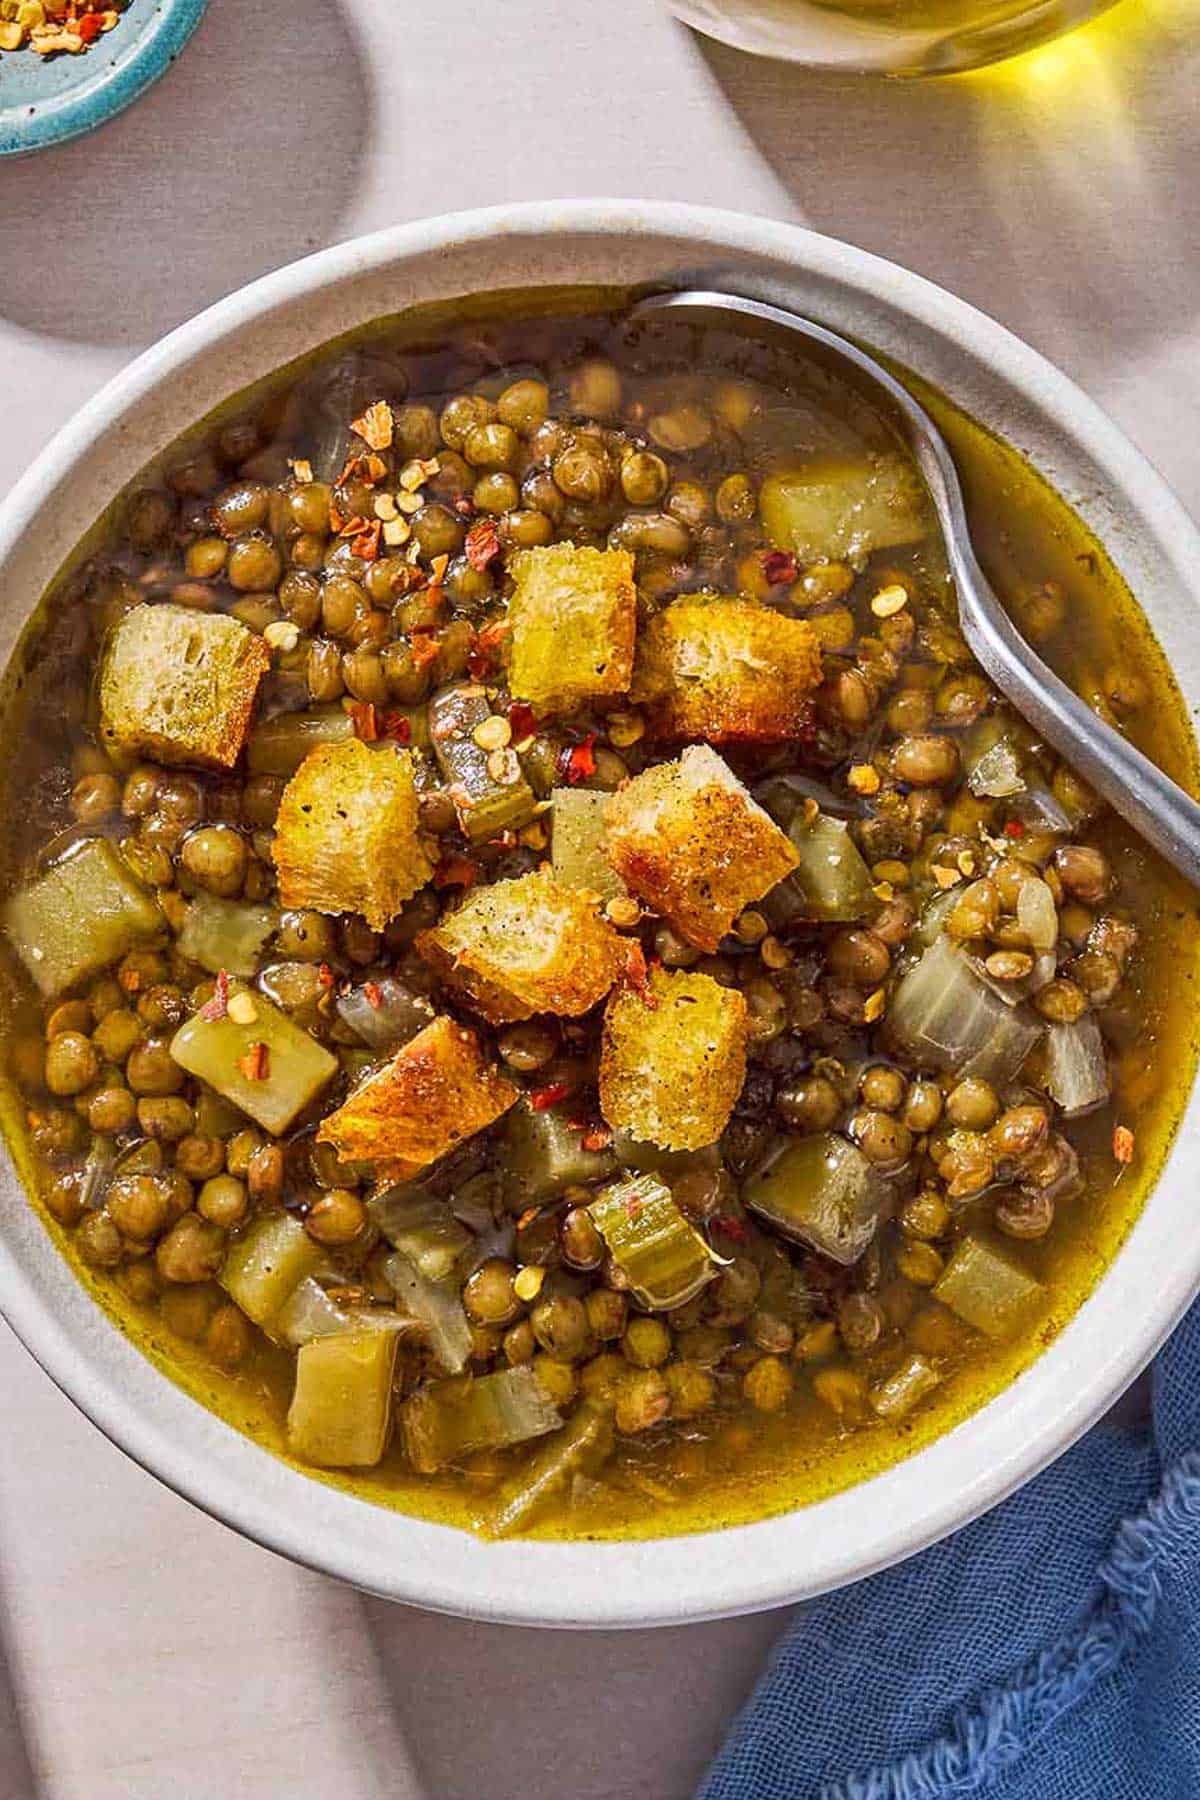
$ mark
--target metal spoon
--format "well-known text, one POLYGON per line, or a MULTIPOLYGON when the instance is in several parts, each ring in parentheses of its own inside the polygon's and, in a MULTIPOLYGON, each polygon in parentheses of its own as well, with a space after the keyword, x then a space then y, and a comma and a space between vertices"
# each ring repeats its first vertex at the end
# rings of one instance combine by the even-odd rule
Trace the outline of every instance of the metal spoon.
POLYGON ((665 313, 704 314, 752 320, 798 335, 849 364, 885 395, 929 489, 945 541, 950 568, 957 588, 960 626, 972 652, 990 679, 1036 729, 1128 823, 1194 885, 1200 886, 1200 805, 1088 706, 1041 660, 1016 630, 979 565, 972 546, 961 487, 949 448, 933 420, 896 378, 859 346, 809 319, 767 303, 717 291, 685 290, 649 297, 633 306, 630 317, 637 319, 665 313))

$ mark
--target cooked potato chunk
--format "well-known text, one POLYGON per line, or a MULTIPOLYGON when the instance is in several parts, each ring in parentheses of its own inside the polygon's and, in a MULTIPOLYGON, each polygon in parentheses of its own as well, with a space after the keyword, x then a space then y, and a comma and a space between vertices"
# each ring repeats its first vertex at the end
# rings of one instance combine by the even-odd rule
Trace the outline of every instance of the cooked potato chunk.
POLYGON ((249 724, 259 683, 270 663, 270 650, 263 640, 233 617, 170 605, 142 604, 129 611, 111 633, 103 657, 99 692, 102 740, 111 750, 148 756, 161 763, 229 769, 237 762, 249 724))
POLYGON ((285 789, 278 813, 274 849, 281 904, 287 908, 311 908, 325 913, 360 912, 372 928, 379 931, 429 878, 433 870, 418 836, 418 809, 411 753, 387 745, 374 750, 357 739, 320 747, 309 753, 285 789))
POLYGON ((362 1082, 341 1107, 322 1121, 317 1138, 332 1143, 342 1159, 378 1162, 390 1179, 405 1180, 502 1115, 517 1100, 520 1090, 485 1061, 474 1033, 442 1015, 401 1048, 389 1063, 362 1082))
POLYGON ((918 542, 926 533, 925 502, 914 467, 899 455, 884 453, 869 459, 827 457, 816 459, 795 470, 768 477, 760 492, 760 513, 767 533, 778 547, 791 553, 802 563, 843 560, 859 566, 874 551, 918 542))
POLYGON ((547 868, 494 884, 470 893, 460 908, 417 937, 416 948, 451 988, 459 990, 483 1017, 495 1024, 526 1019, 540 1011, 574 1017, 586 1012, 607 994, 625 964, 627 945, 599 913, 595 900, 581 891, 559 884, 547 868))
POLYGON ((677 761, 652 766, 609 797, 605 812, 609 858, 628 887, 694 945, 712 952, 741 910, 759 898, 798 865, 795 848, 717 754, 706 745, 688 748, 677 761))
POLYGON ((677 739, 701 738, 711 741, 773 742, 802 736, 812 725, 811 693, 822 681, 821 651, 811 625, 740 598, 705 600, 685 596, 653 618, 640 636, 631 698, 645 709, 652 736, 677 739))
POLYGON ((613 1128, 668 1150, 693 1150, 714 1143, 724 1129, 746 1076, 747 1008, 743 996, 702 974, 654 969, 644 991, 625 985, 613 995, 606 1010, 599 1083, 603 1119, 613 1128))
POLYGON ((391 1426, 392 1377, 397 1341, 395 1334, 369 1329, 314 1339, 300 1348, 296 1361, 295 1388, 287 1419, 287 1444, 292 1454, 319 1467, 371 1467, 379 1461, 386 1447, 391 1426))
POLYGON ((57 994, 164 929, 166 921, 154 897, 138 883, 114 846, 104 838, 87 840, 29 884, 16 892, 3 906, 0 922, 42 995, 57 994))
POLYGON ((527 550, 512 558, 510 566, 516 585, 509 604, 510 642, 509 680, 512 693, 545 713, 564 711, 598 697, 625 693, 631 680, 636 629, 636 596, 631 555, 625 551, 562 544, 527 550))

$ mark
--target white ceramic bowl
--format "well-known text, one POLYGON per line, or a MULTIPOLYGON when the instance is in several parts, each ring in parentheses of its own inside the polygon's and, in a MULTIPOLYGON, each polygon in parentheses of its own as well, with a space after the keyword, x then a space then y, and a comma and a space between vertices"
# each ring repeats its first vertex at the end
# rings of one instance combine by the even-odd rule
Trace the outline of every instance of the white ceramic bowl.
MULTIPOLYGON (((1041 1468, 1091 1424, 1144 1365, 1188 1305, 1200 1277, 1193 1197, 1200 1171, 1195 1094, 1169 1161, 1133 1234, 1094 1295, 1036 1364, 976 1415, 908 1461, 842 1494, 779 1518, 723 1532, 625 1544, 483 1543, 462 1532, 409 1519, 308 1480, 222 1423, 166 1380, 107 1321, 51 1245, 10 1170, 0 1173, 0 1308, 46 1371, 107 1435, 177 1492, 264 1545, 379 1594, 438 1609, 503 1621, 592 1627, 673 1623, 769 1607, 851 1581, 917 1550, 976 1516, 1041 1468)), ((982 314, 902 269, 842 244, 766 220, 678 205, 619 201, 531 204, 419 222, 322 252, 245 288, 182 327, 125 370, 61 432, 0 508, 0 656, 8 658, 28 608, 70 551, 79 525, 97 516, 138 469, 194 420, 265 372, 360 322, 422 301, 533 284, 669 282, 738 288, 812 314, 889 352, 935 382, 1030 456, 1106 542, 1147 609, 1192 707, 1200 703, 1200 643, 1193 595, 1200 591, 1200 537, 1160 478, 1093 404, 1043 359, 982 314)))

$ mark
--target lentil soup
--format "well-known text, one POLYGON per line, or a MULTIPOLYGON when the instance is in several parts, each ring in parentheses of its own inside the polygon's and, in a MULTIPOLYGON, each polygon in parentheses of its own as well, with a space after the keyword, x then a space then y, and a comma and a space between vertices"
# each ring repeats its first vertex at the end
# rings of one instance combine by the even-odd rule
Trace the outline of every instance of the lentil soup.
MULTIPOLYGON (((17 1166, 59 1245, 117 1323, 196 1398, 298 1466, 384 1504, 496 1534, 647 1535, 742 1522, 828 1494, 920 1447, 1011 1381, 1070 1317, 1116 1252, 1160 1163, 1194 1072, 1195 899, 1002 704, 964 649, 934 523, 913 467, 868 404, 796 352, 673 321, 628 330, 615 295, 497 299, 379 325, 272 379, 189 434, 101 520, 34 620, 8 681, 3 1002, 6 1128, 17 1166)), ((923 393, 955 448, 984 567, 1046 659, 1176 777, 1195 787, 1194 747, 1183 704, 1143 617, 1102 548, 1020 458, 935 395, 923 393)))

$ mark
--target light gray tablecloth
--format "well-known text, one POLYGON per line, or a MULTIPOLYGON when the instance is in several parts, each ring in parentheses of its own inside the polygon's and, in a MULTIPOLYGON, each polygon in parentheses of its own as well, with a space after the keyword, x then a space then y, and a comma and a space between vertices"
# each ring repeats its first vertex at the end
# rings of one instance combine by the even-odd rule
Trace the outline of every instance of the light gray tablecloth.
MULTIPOLYGON (((0 170, 0 488, 13 480, 71 410, 145 343, 234 286, 309 249, 410 216, 516 198, 598 194, 681 198, 789 217, 897 258, 964 294, 1047 352, 1105 403, 1195 507, 1200 506, 1200 342, 1198 0, 1124 0, 1121 33, 1087 34, 1021 71, 920 88, 810 77, 699 43, 650 0, 514 0, 485 7, 471 0, 218 0, 180 64, 134 111, 85 141, 0 170)), ((0 1630, 0 1797, 4 1800, 360 1800, 570 1793, 573 1800, 683 1800, 784 1615, 657 1633, 569 1637, 473 1626, 378 1604, 276 1560, 192 1511, 127 1462, 85 1423, 0 1326, 0 1630)))

